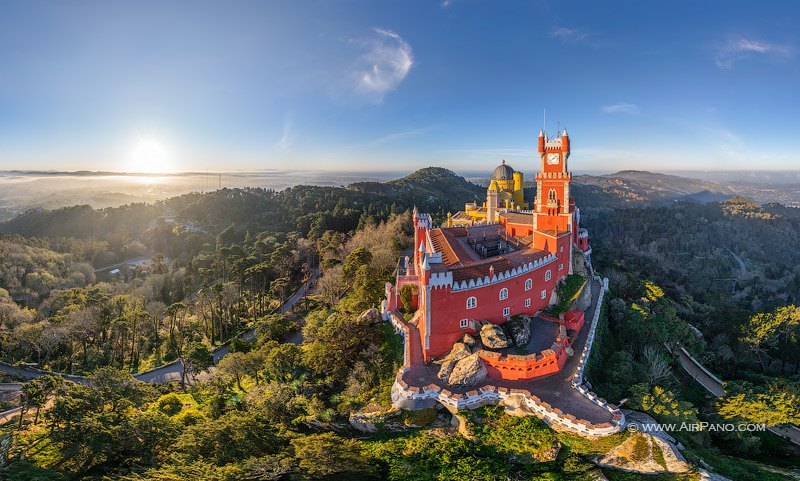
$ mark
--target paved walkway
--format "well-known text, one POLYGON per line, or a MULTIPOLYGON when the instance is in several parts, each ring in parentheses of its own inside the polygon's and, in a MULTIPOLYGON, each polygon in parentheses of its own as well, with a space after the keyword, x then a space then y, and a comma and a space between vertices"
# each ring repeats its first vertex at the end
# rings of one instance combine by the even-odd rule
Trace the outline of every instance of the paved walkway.
MULTIPOLYGON (((611 423, 613 415, 605 409, 586 398, 571 385, 571 379, 579 367, 580 354, 586 345, 592 317, 597 304, 602 284, 593 279, 591 284, 592 292, 592 304, 586 312, 586 322, 572 345, 575 354, 568 359, 561 371, 553 375, 529 381, 511 381, 488 378, 483 384, 501 387, 526 389, 553 407, 594 424, 611 423)), ((402 378, 408 385, 422 387, 432 384, 441 386, 454 393, 462 394, 481 386, 457 387, 444 384, 437 378, 435 366, 424 365, 418 327, 408 323, 411 360, 409 370, 402 378)))

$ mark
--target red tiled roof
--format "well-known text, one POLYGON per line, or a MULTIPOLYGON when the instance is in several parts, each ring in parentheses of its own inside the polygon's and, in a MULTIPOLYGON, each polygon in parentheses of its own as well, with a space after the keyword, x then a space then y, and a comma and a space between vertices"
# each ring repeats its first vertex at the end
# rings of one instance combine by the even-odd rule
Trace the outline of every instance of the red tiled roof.
POLYGON ((451 268, 454 282, 481 277, 489 275, 490 266, 494 267, 494 271, 495 275, 500 273, 542 258, 546 257, 549 253, 545 251, 529 249, 517 251, 507 254, 487 259, 483 261, 461 266, 451 268))
POLYGON ((501 213, 500 216, 506 218, 510 223, 519 224, 530 224, 532 227, 533 221, 533 214, 527 213, 523 213, 508 211, 510 212, 501 213))
MULTIPOLYGON (((494 273, 497 274, 545 257, 550 253, 533 248, 530 242, 530 237, 516 237, 518 250, 505 254, 485 259, 480 259, 477 254, 469 251, 465 241, 471 231, 465 226, 448 228, 437 228, 430 231, 431 241, 436 252, 442 253, 442 264, 435 264, 430 267, 437 271, 452 271, 455 282, 489 275, 490 266, 494 268, 494 273)), ((477 234, 493 226, 470 227, 477 234)))

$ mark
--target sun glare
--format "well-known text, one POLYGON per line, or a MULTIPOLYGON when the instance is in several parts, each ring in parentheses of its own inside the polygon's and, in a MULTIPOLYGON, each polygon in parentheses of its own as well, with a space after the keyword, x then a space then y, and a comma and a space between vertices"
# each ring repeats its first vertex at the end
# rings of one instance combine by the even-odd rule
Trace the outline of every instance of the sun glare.
POLYGON ((161 142, 156 139, 151 137, 141 138, 137 141, 131 154, 127 171, 135 173, 166 173, 174 171, 174 166, 167 150, 161 142))

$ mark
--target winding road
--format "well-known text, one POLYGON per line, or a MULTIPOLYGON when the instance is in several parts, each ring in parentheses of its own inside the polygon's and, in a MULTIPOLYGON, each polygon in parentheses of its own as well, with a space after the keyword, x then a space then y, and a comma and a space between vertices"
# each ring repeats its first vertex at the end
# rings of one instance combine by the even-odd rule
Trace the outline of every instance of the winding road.
MULTIPOLYGON (((134 378, 144 382, 156 384, 180 381, 183 370, 183 363, 179 358, 173 361, 153 369, 133 374, 134 378)), ((89 381, 85 376, 73 375, 48 371, 26 366, 16 366, 0 361, 0 371, 29 380, 45 375, 55 375, 80 384, 85 384, 89 381)), ((287 313, 305 296, 308 290, 314 283, 320 274, 319 268, 313 268, 309 279, 283 303, 279 309, 279 313, 287 313)), ((218 364, 221 359, 230 352, 229 343, 216 347, 212 352, 214 357, 214 363, 218 364)), ((250 342, 255 341, 255 328, 250 328, 241 333, 238 337, 243 340, 250 342)), ((303 342, 302 333, 296 333, 287 340, 298 345, 303 342)), ((198 376, 197 381, 205 378, 208 374, 198 376)), ((196 380, 190 378, 187 384, 191 384, 196 380)), ((213 372, 213 367, 208 371, 213 372)))
MULTIPOLYGON (((141 381, 151 383, 166 383, 180 380, 183 370, 183 362, 179 359, 172 362, 150 370, 134 374, 132 376, 141 381)), ((279 311, 282 315, 288 312, 305 296, 308 289, 315 281, 319 275, 320 270, 314 267, 310 278, 281 305, 279 311)), ((228 342, 226 344, 219 346, 212 351, 215 365, 219 363, 221 359, 230 352, 230 347, 228 342)), ((256 341, 255 328, 248 328, 237 337, 248 342, 256 341)), ((296 333, 287 341, 296 344, 301 344, 303 340, 302 333, 296 333)), ((190 379, 186 381, 191 385, 195 380, 190 379)), ((209 369, 209 375, 214 369, 213 367, 209 369)), ((202 379, 206 376, 199 376, 198 380, 202 379)))
MULTIPOLYGON (((718 397, 723 397, 725 394, 723 383, 720 379, 711 373, 688 353, 683 347, 679 347, 674 353, 677 357, 683 369, 702 386, 709 392, 718 397)), ((800 445, 800 428, 792 425, 770 427, 767 429, 775 434, 785 438, 797 445, 800 445)))

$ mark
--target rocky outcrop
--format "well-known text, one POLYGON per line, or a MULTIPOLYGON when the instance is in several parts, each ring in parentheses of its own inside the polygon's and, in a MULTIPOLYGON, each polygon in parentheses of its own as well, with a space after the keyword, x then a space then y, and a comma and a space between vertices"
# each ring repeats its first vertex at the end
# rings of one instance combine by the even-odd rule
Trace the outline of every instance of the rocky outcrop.
POLYGON ((441 359, 434 362, 440 365, 438 376, 441 381, 448 381, 453 370, 458 362, 462 359, 472 354, 467 345, 461 342, 456 342, 450 352, 441 359))
POLYGON ((582 288, 581 292, 577 296, 573 302, 571 308, 577 310, 586 311, 591 305, 592 298, 591 291, 591 287, 589 282, 587 281, 582 288))
POLYGON ((586 277, 588 276, 588 270, 586 264, 586 260, 583 252, 578 249, 573 249, 572 262, 573 274, 577 274, 586 277))
MULTIPOLYGON (((601 466, 612 467, 640 473, 653 474, 665 472, 676 473, 684 473, 689 471, 691 467, 675 446, 675 439, 665 432, 652 429, 652 433, 638 432, 631 436, 624 442, 614 448, 606 454, 596 459, 595 463, 601 466)), ((657 425, 656 421, 646 414, 634 411, 625 410, 624 413, 629 426, 634 429, 641 431, 657 425)))
POLYGON ((458 361, 450 374, 448 381, 451 385, 473 385, 483 381, 487 375, 487 368, 476 352, 458 361))
POLYGON ((703 469, 698 469, 699 475, 699 481, 732 481, 728 478, 718 474, 709 472, 703 469))
POLYGON ((398 416, 402 411, 398 408, 393 406, 391 410, 373 413, 351 413, 349 420, 350 425, 357 430, 364 432, 371 433, 377 432, 377 428, 376 424, 384 424, 391 418, 398 416))
POLYGON ((474 337, 469 334, 465 333, 461 341, 464 344, 470 348, 472 348, 476 346, 477 345, 477 341, 474 337))
POLYGON ((502 349, 509 346, 509 342, 503 329, 499 326, 489 323, 482 325, 480 333, 480 338, 483 345, 488 348, 493 349, 502 349))
POLYGON ((659 455, 656 451, 661 449, 654 443, 652 436, 642 433, 635 433, 619 445, 615 447, 607 453, 595 459, 595 463, 604 467, 610 467, 638 473, 653 474, 664 472, 668 469, 661 461, 659 455))
POLYGON ((507 321, 506 324, 510 332, 511 337, 515 346, 520 347, 526 346, 530 339, 531 331, 531 319, 527 316, 514 316, 507 321))
POLYGON ((364 311, 359 317, 359 321, 365 320, 373 324, 377 324, 382 321, 382 317, 380 311, 376 308, 373 307, 364 311))

